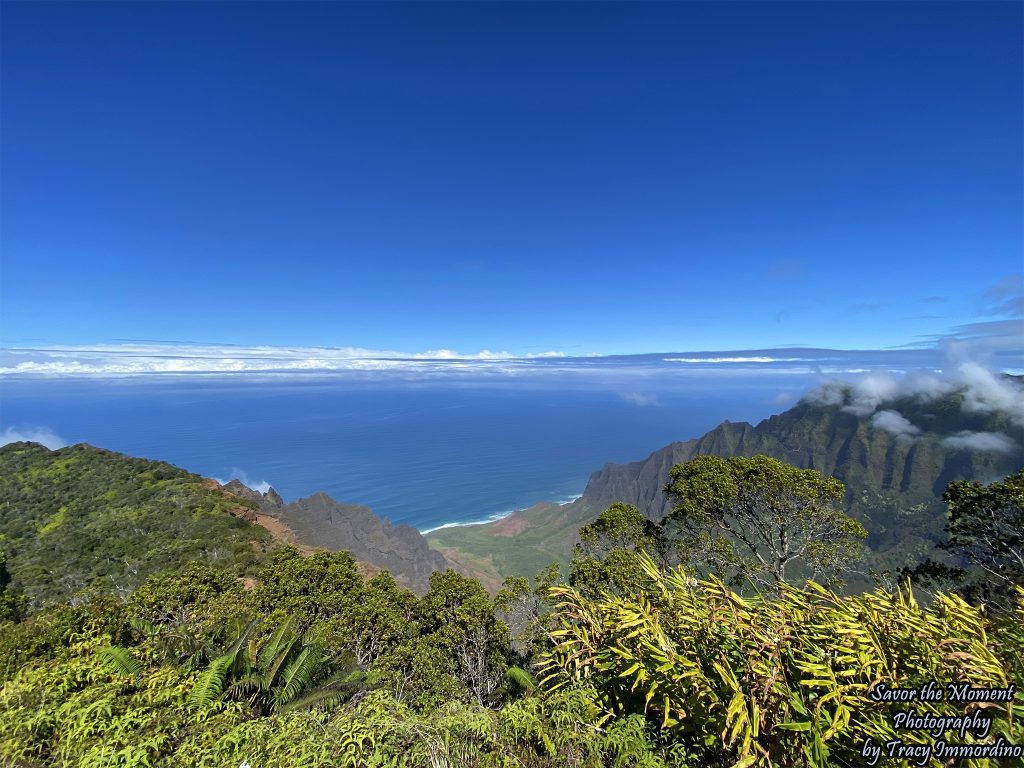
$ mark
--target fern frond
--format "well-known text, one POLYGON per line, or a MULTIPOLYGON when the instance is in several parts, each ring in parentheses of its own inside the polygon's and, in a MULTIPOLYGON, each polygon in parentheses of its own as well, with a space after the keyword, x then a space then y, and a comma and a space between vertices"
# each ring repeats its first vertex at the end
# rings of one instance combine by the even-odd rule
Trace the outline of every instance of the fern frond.
POLYGON ((328 709, 344 702, 350 696, 347 691, 330 688, 320 688, 299 697, 287 703, 275 706, 272 711, 276 714, 283 714, 288 712, 315 709, 328 709))
POLYGON ((137 617, 129 618, 129 625, 137 632, 145 637, 150 638, 159 634, 160 628, 154 623, 145 619, 137 617))
POLYGON ((507 668, 506 676, 510 681, 524 691, 530 691, 536 688, 537 683, 533 677, 527 672, 519 667, 514 666, 507 668))
POLYGON ((133 656, 128 649, 118 646, 111 646, 100 649, 99 655, 109 669, 118 674, 134 678, 140 674, 143 669, 143 664, 133 656))
POLYGON ((234 654, 226 654, 213 661, 205 671, 201 673, 187 700, 188 708, 195 709, 207 708, 221 696, 228 671, 234 660, 234 654))
POLYGON ((268 681, 261 675, 257 672, 250 672, 235 681, 225 689, 224 694, 230 698, 236 698, 245 697, 250 694, 262 691, 266 691, 268 687, 268 681))
POLYGON ((288 656, 299 639, 299 635, 294 631, 294 617, 289 617, 280 624, 262 646, 256 659, 257 666, 266 673, 268 679, 273 680, 278 670, 288 656))
POLYGON ((282 674, 280 684, 276 687, 275 701, 283 705, 295 698, 309 685, 321 665, 324 657, 313 647, 307 647, 285 668, 282 674))

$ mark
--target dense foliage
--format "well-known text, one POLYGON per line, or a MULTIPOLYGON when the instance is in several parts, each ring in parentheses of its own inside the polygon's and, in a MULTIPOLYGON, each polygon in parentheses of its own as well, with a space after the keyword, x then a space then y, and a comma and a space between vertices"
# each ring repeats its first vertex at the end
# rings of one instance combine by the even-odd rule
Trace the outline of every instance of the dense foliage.
POLYGON ((283 548, 255 575, 260 585, 247 591, 238 579, 196 562, 177 573, 152 576, 128 599, 94 603, 88 608, 55 606, 2 629, 0 652, 7 674, 0 697, 0 762, 22 766, 238 765, 244 760, 259 766, 567 765, 660 765, 646 720, 635 718, 595 731, 602 714, 585 691, 532 695, 533 677, 513 663, 531 664, 533 653, 513 651, 509 628, 499 617, 499 601, 507 607, 517 600, 511 587, 497 602, 478 583, 451 571, 433 574, 430 591, 421 598, 399 588, 386 572, 364 581, 347 553, 321 553, 309 558, 283 548))
POLYGON ((15 443, 0 447, 0 549, 6 553, 11 579, 9 588, 25 595, 33 608, 66 599, 86 587, 102 587, 126 596, 150 574, 198 559, 240 573, 260 559, 260 551, 271 540, 266 531, 228 514, 230 510, 249 506, 249 502, 226 495, 218 489, 204 485, 202 478, 166 463, 133 458, 81 444, 54 451, 32 443, 15 443))
MULTIPOLYGON (((810 581, 803 590, 787 586, 773 599, 745 599, 715 579, 698 582, 681 570, 662 571, 646 554, 637 559, 650 584, 642 594, 588 599, 569 586, 555 587, 557 627, 551 634, 557 643, 546 656, 547 682, 555 687, 583 684, 594 693, 594 705, 615 719, 643 714, 690 764, 722 766, 759 765, 854 765, 861 762, 859 747, 868 738, 879 744, 901 737, 908 743, 927 743, 927 733, 896 731, 893 718, 906 704, 872 703, 868 696, 874 684, 918 688, 929 681, 966 682, 978 688, 1004 688, 1024 678, 1020 645, 1024 637, 1024 610, 996 625, 958 596, 940 595, 929 609, 918 605, 909 591, 877 591, 857 597, 842 597, 810 581)), ((1024 738, 1024 699, 988 707, 993 733, 1020 744, 1024 738)), ((938 715, 964 711, 944 701, 919 704, 919 713, 938 715)))
POLYGON ((919 583, 952 588, 974 602, 982 602, 996 610, 1011 611, 1016 599, 1015 587, 1024 583, 1024 470, 1010 475, 1002 481, 983 486, 975 482, 959 481, 950 483, 942 497, 948 507, 946 538, 937 545, 934 557, 928 557, 917 567, 905 570, 905 574, 919 583))
MULTIPOLYGON (((295 588, 273 588, 296 612, 252 618, 264 603, 259 589, 209 587, 216 572, 204 565, 149 580, 128 601, 97 602, 88 610, 54 607, 2 630, 0 648, 8 672, 0 694, 0 764, 22 766, 224 766, 468 766, 821 766, 858 764, 857 751, 865 737, 883 741, 895 736, 892 718, 898 707, 868 699, 872 684, 916 686, 933 679, 996 688, 1024 679, 1024 610, 998 621, 955 596, 942 596, 925 609, 906 591, 843 597, 813 584, 767 599, 744 598, 714 579, 698 582, 681 570, 664 571, 644 553, 635 554, 646 588, 639 594, 586 597, 568 585, 547 586, 541 610, 527 609, 545 625, 543 648, 514 645, 500 614, 512 603, 530 603, 521 585, 510 584, 503 601, 493 601, 473 582, 453 573, 437 574, 426 597, 395 591, 387 577, 355 578, 327 610, 305 602, 309 586, 323 570, 347 573, 347 555, 321 555, 318 562, 287 550, 272 567, 293 574, 295 588), (340 628, 355 625, 365 630, 357 635, 340 628), (174 610, 157 607, 157 594, 174 610)), ((1024 702, 989 706, 993 734, 1019 744, 1024 738, 1024 702)), ((923 706, 931 713, 954 713, 963 708, 939 702, 923 706)), ((928 739, 914 731, 913 744, 928 739)), ((1000 765, 978 760, 965 765, 1000 765)))
MULTIPOLYGON (((303 554, 289 547, 259 552, 240 534, 237 561, 210 557, 204 548, 175 551, 186 559, 159 570, 156 559, 140 556, 150 573, 130 592, 94 565, 91 589, 42 605, 50 580, 40 579, 30 606, 0 561, 0 605, 12 606, 0 624, 0 765, 22 768, 138 766, 424 768, 632 768, 863 765, 861 744, 900 738, 912 746, 934 740, 924 732, 898 729, 893 720, 902 705, 870 699, 878 685, 916 687, 933 680, 996 690, 1024 680, 1024 590, 1013 584, 1005 612, 993 613, 954 594, 939 594, 925 607, 904 587, 849 598, 812 582, 778 583, 755 598, 674 565, 663 533, 631 506, 620 503, 583 529, 567 583, 550 567, 533 579, 509 578, 493 598, 478 582, 453 571, 433 573, 428 593, 417 597, 384 571, 366 578, 348 552, 303 554)), ((72 450, 67 472, 50 467, 19 503, 38 525, 50 506, 75 511, 60 522, 139 518, 128 503, 104 508, 99 465, 117 458, 72 450), (71 470, 79 462, 97 473, 71 470)), ((144 517, 162 509, 170 519, 148 531, 189 530, 189 522, 219 513, 229 535, 245 524, 220 509, 193 475, 154 478, 149 461, 112 473, 114 487, 135 493, 144 517)), ((920 703, 923 714, 980 713, 991 722, 991 734, 946 734, 948 741, 1024 743, 1024 696, 1003 703, 920 703)), ((953 532, 965 532, 1003 497, 997 487, 952 487, 953 532)), ((991 768, 1018 762, 977 758, 958 763, 971 768, 991 768)), ((106 548, 135 546, 134 531, 104 543, 106 548)), ((34 551, 21 542, 13 564, 34 551)), ((828 479, 799 475, 813 486, 828 479)))

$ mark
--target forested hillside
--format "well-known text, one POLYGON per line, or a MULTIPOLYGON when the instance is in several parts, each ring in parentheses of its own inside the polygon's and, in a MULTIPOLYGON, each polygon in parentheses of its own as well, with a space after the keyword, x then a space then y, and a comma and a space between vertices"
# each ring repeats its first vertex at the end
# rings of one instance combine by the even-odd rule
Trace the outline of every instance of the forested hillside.
POLYGON ((36 443, 15 443, 0 447, 0 550, 5 550, 13 588, 25 594, 36 609, 49 601, 63 601, 88 586, 126 596, 151 574, 195 560, 215 565, 241 575, 260 561, 272 538, 267 531, 240 518, 251 514, 252 502, 223 493, 217 484, 164 462, 129 457, 83 444, 52 451, 36 443))
MULTIPOLYGON (((1024 678, 1024 599, 1021 543, 1024 473, 990 485, 954 484, 947 493, 952 512, 948 545, 973 565, 969 575, 980 588, 918 601, 907 584, 852 597, 797 579, 761 582, 749 559, 722 559, 734 589, 713 574, 695 579, 702 549, 682 547, 683 568, 667 559, 661 532, 635 508, 617 504, 584 529, 567 577, 550 568, 531 579, 509 578, 494 597, 479 582, 453 571, 434 572, 422 597, 402 587, 385 570, 367 579, 348 552, 303 553, 291 547, 272 547, 232 496, 187 472, 82 446, 55 452, 21 443, 4 449, 9 551, 14 580, 0 561, 0 765, 22 768, 115 768, 192 766, 274 768, 562 768, 748 768, 862 765, 862 745, 900 741, 931 768, 947 765, 951 749, 976 749, 969 768, 1018 765, 1024 740, 1024 701, 1015 688, 1024 678), (871 695, 887 688, 919 688, 931 680, 953 693, 961 686, 995 692, 983 708, 968 699, 920 701, 923 717, 972 717, 973 727, 938 738, 924 729, 898 725, 906 706, 871 695), (133 553, 137 569, 123 568, 114 553, 133 553), (77 573, 85 591, 50 574, 77 573), (61 530, 63 538, 47 551, 38 541, 61 530)), ((749 504, 778 511, 774 524, 791 533, 818 525, 813 543, 858 537, 863 530, 830 501, 843 495, 841 482, 760 456, 749 460, 691 462, 673 470, 674 490, 697 528, 749 504)), ((796 552, 812 568, 841 564, 828 546, 796 552)))

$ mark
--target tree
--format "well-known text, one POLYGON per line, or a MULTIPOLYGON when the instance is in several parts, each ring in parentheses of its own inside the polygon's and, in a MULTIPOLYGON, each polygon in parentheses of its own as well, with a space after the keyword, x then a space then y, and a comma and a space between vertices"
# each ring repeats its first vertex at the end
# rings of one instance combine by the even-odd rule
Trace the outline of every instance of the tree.
POLYGON ((253 592, 253 599, 256 609, 265 615, 276 611, 279 619, 294 615, 300 630, 305 631, 315 624, 339 617, 350 623, 353 612, 361 600, 364 583, 354 560, 348 552, 318 552, 306 558, 292 547, 286 547, 272 553, 266 566, 257 573, 259 585, 253 592))
POLYGON ((920 584, 949 588, 954 585, 961 594, 974 603, 986 603, 1001 611, 1012 610, 1016 598, 1015 585, 1024 585, 1024 469, 986 487, 972 481, 955 481, 948 484, 942 498, 949 508, 946 529, 948 540, 937 545, 938 550, 947 552, 967 567, 963 567, 929 558, 904 574, 920 584))
POLYGON ((637 554, 645 551, 665 565, 665 534, 659 524, 646 518, 635 506, 616 501, 592 522, 579 529, 580 543, 576 545, 570 566, 569 583, 589 595, 595 596, 606 590, 619 594, 634 594, 644 588, 647 579, 637 564, 637 554))
POLYGON ((237 597, 243 594, 242 582, 232 574, 199 561, 192 561, 179 570, 171 570, 150 576, 128 599, 127 603, 131 616, 157 624, 178 624, 187 622, 206 609, 211 602, 226 594, 237 597))
POLYGON ((400 588, 389 572, 384 570, 367 581, 360 601, 354 608, 347 633, 348 645, 358 667, 365 670, 378 658, 415 633, 416 627, 412 620, 417 600, 411 591, 400 588))
POLYGON ((26 613, 28 601, 24 595, 13 591, 9 586, 11 578, 6 566, 6 554, 0 550, 0 622, 9 621, 19 622, 26 613))
POLYGON ((701 456, 672 468, 665 490, 677 503, 663 526, 672 537, 681 561, 699 569, 710 570, 737 584, 750 583, 759 587, 775 587, 795 576, 830 582, 861 554, 861 542, 868 535, 864 527, 835 506, 843 498, 844 486, 840 481, 810 469, 801 469, 766 456, 723 458, 712 456, 701 456))
POLYGON ((478 582, 449 569, 444 572, 434 572, 429 578, 430 590, 420 601, 419 612, 422 629, 438 647, 445 649, 454 663, 455 674, 479 706, 489 706, 496 703, 501 696, 511 651, 511 637, 507 626, 496 617, 494 605, 484 587, 478 582))
POLYGON ((1007 591, 1012 585, 1024 584, 1024 469, 1000 481, 984 486, 972 481, 958 481, 950 483, 942 496, 949 509, 948 531, 951 539, 942 547, 962 555, 971 563, 983 571, 988 581, 1001 591, 1007 591))
MULTIPOLYGON (((553 604, 548 596, 553 584, 561 582, 557 564, 553 563, 533 577, 533 586, 526 577, 506 577, 494 600, 495 612, 508 628, 512 639, 512 650, 518 658, 517 664, 521 671, 533 673, 537 656, 548 646, 547 632, 551 629, 553 604)), ((514 667, 509 667, 509 674, 518 675, 514 667)))
POLYGON ((419 710, 430 711, 461 696, 465 690, 456 675, 450 651, 438 643, 436 637, 415 635, 408 638, 376 659, 370 670, 367 681, 374 687, 381 687, 388 691, 396 702, 407 703, 419 710))

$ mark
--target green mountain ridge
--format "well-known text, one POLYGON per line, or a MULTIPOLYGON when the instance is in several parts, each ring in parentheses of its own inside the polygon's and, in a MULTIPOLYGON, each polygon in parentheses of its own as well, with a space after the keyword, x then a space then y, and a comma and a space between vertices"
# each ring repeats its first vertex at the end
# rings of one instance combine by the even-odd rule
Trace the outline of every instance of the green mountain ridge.
POLYGON ((241 577, 249 574, 262 563, 268 552, 292 541, 312 547, 348 551, 371 571, 388 569, 398 581, 424 593, 431 572, 447 569, 447 563, 415 529, 381 520, 367 507, 338 503, 324 493, 286 504, 273 489, 261 494, 236 481, 223 485, 165 462, 138 458, 84 444, 52 450, 36 443, 19 442, 0 447, 0 551, 6 555, 12 589, 27 596, 31 610, 71 599, 84 590, 95 588, 127 595, 152 574, 182 567, 192 559, 225 569, 241 577))
POLYGON ((946 513, 940 497, 948 481, 963 479, 989 482, 1024 467, 1024 431, 1003 410, 970 411, 960 390, 934 399, 910 396, 890 400, 869 413, 846 401, 828 404, 807 400, 758 424, 724 422, 698 439, 671 443, 637 462, 606 465, 592 474, 581 498, 567 505, 537 505, 493 523, 443 529, 428 534, 426 538, 454 564, 492 586, 506 576, 533 574, 553 561, 565 565, 577 540, 577 530, 618 500, 634 505, 652 519, 661 519, 672 507, 663 490, 672 466, 703 454, 727 457, 764 454, 803 468, 812 468, 845 482, 847 510, 868 527, 870 553, 863 568, 884 569, 916 564, 941 538, 946 513), (954 445, 964 432, 1003 434, 1014 441, 1010 451, 977 450, 954 445), (901 435, 886 429, 876 414, 893 410, 910 424, 901 435))
POLYGON ((48 603, 67 601, 83 589, 96 588, 127 594, 153 573, 182 566, 190 560, 201 560, 243 576, 273 543, 268 531, 249 522, 253 504, 223 491, 216 483, 164 462, 137 458, 83 444, 52 451, 36 443, 19 442, 0 447, 0 549, 6 553, 14 590, 24 592, 34 609, 48 603))

